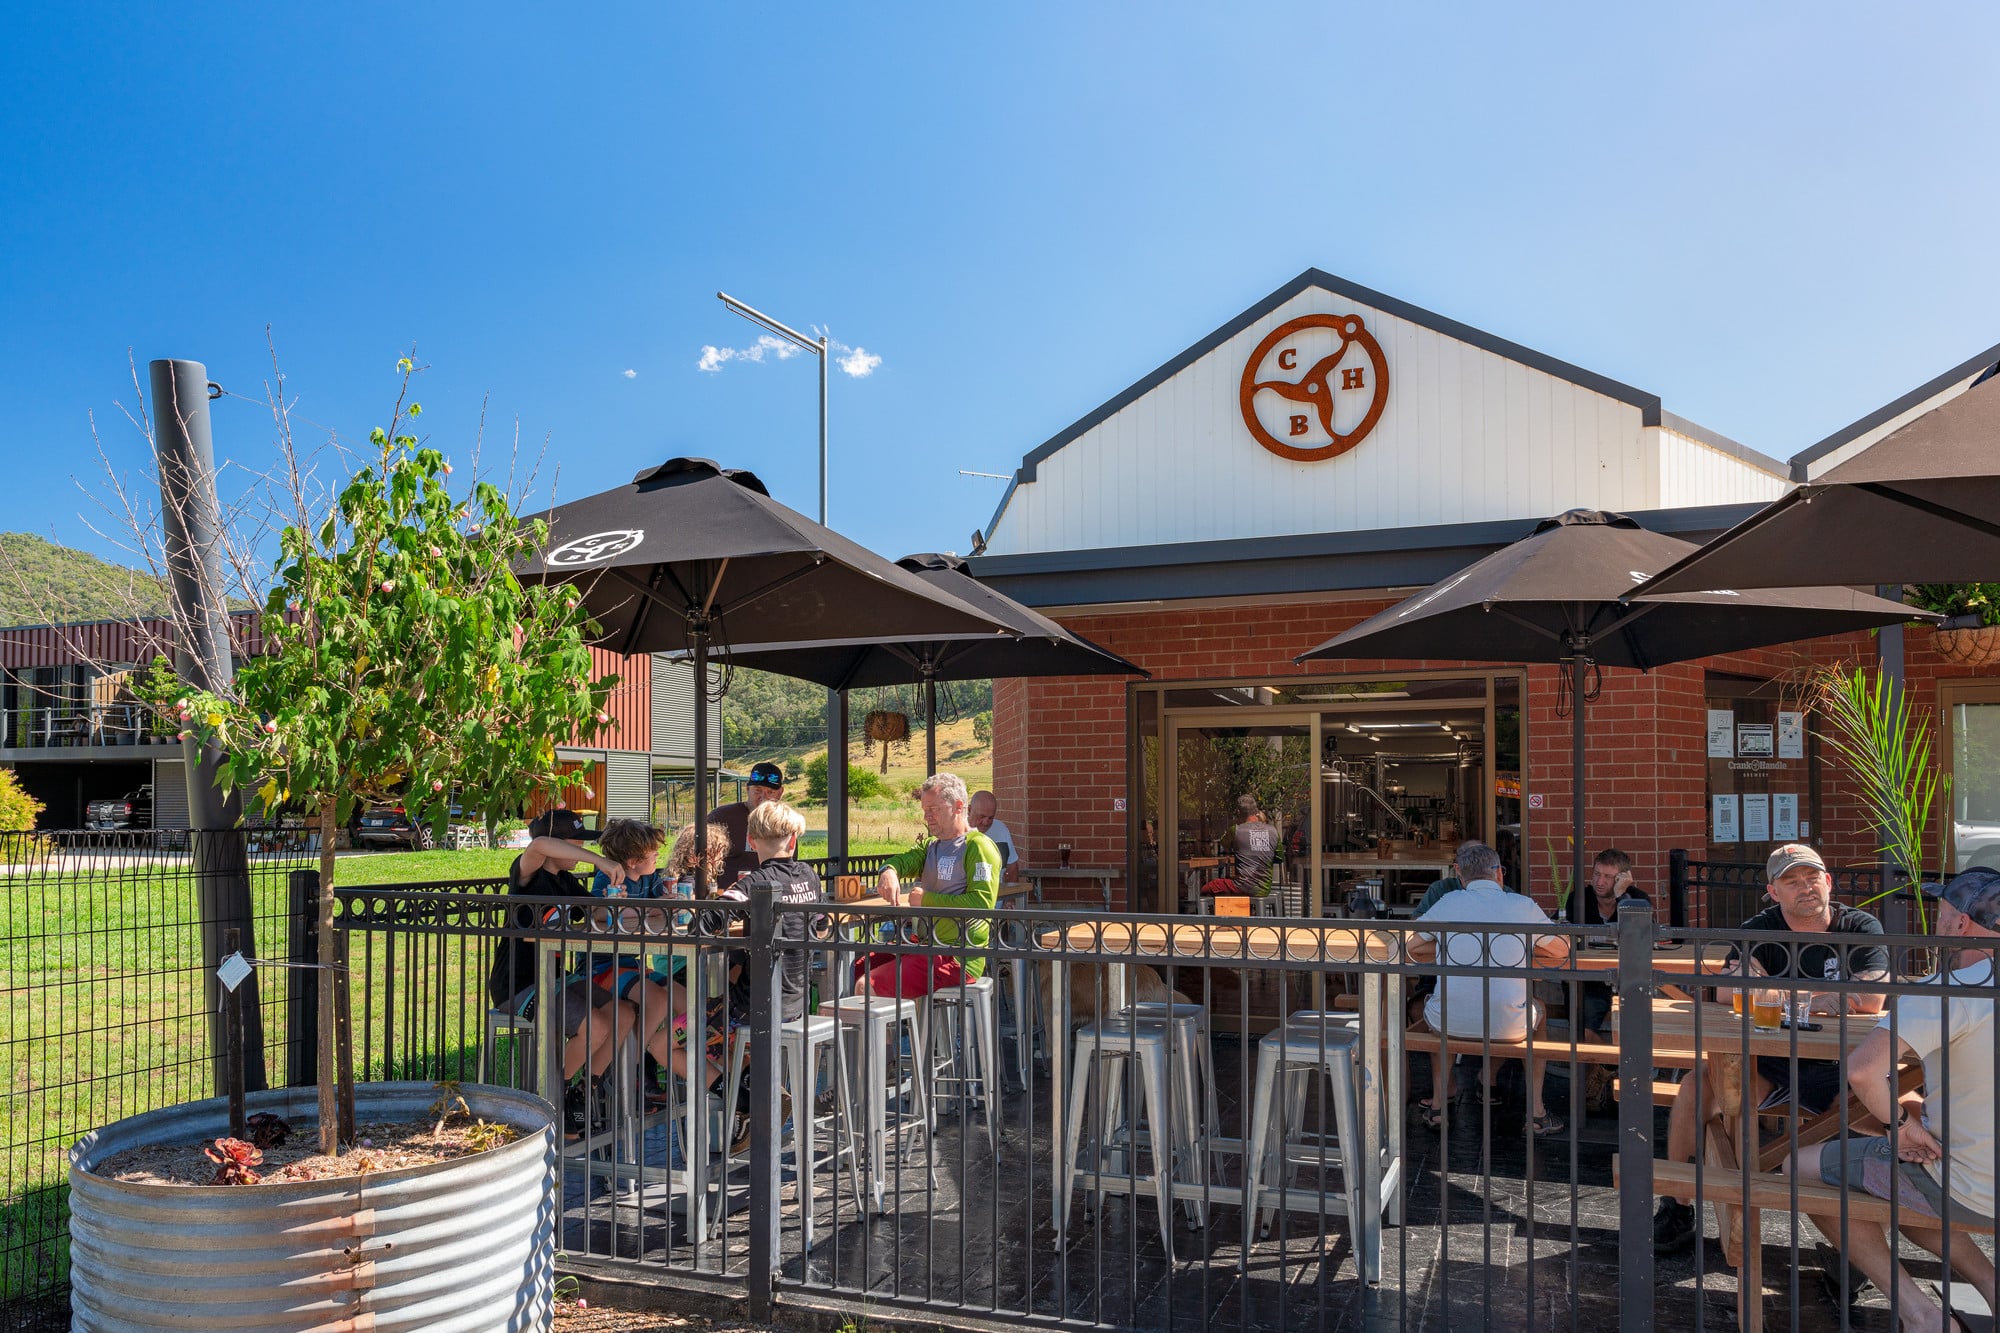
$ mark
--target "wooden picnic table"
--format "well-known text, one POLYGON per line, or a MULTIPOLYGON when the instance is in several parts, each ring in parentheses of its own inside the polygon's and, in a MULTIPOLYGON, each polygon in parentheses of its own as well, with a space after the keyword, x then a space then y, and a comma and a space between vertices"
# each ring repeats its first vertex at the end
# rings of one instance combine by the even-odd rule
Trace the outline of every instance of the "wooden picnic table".
MULTIPOLYGON (((1781 1138, 1768 1148, 1760 1146, 1756 1107, 1743 1116, 1744 1054, 1776 1057, 1839 1062, 1877 1027, 1875 1015, 1862 1014, 1813 1016, 1819 1031, 1761 1030, 1727 1004, 1680 999, 1655 999, 1652 1008, 1654 1050, 1692 1059, 1697 1053, 1711 1068, 1717 1096, 1704 1154, 1707 1166, 1741 1179, 1742 1174, 1773 1173, 1796 1149, 1836 1138, 1844 1129, 1865 1131, 1875 1122, 1852 1096, 1816 1116, 1798 1109, 1798 1133, 1781 1138)), ((1762 1277, 1761 1208, 1750 1204, 1746 1193, 1741 1225, 1734 1223, 1731 1207, 1713 1200, 1726 1263, 1737 1268, 1739 1277, 1739 1327, 1746 1333, 1762 1333, 1762 1277)), ((1774 977, 1769 984, 1786 985, 1787 979, 1774 977)), ((1700 1077, 1698 1065, 1689 1077, 1700 1077)))
MULTIPOLYGON (((1335 965, 1398 961, 1401 956, 1402 933, 1371 930, 1365 926, 1281 927, 1240 919, 1204 918, 1200 924, 1170 925, 1155 922, 1087 921, 1040 933, 1037 946, 1050 954, 1052 1032, 1050 1093, 1053 1142, 1063 1144, 1068 1095, 1068 972, 1082 954, 1105 955, 1092 961, 1106 964, 1106 1002, 1112 1015, 1124 1010, 1131 992, 1126 976, 1127 964, 1200 960, 1287 961, 1335 965)), ((1350 1216, 1354 1247, 1365 1282, 1378 1283, 1381 1275, 1381 1218, 1386 1206, 1391 1224, 1402 1223, 1404 1059, 1403 979, 1400 973, 1363 971, 1360 999, 1363 1079, 1359 1150, 1347 1160, 1359 1159, 1363 1205, 1358 1216, 1350 1216)), ((1184 1186, 1190 1199, 1249 1207, 1244 1188, 1211 1183, 1184 1186)), ((1058 1187, 1051 1203, 1058 1242, 1066 1233, 1069 1197, 1058 1187)))

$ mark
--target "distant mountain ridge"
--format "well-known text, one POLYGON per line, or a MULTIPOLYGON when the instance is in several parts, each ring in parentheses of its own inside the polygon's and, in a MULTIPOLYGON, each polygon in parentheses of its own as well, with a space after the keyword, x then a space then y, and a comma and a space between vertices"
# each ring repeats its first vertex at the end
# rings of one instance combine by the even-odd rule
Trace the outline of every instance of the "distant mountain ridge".
POLYGON ((86 621, 123 618, 135 614, 157 614, 165 608, 166 597, 160 582, 148 573, 122 566, 75 548, 64 547, 31 533, 0 533, 0 626, 21 626, 63 621, 86 621))

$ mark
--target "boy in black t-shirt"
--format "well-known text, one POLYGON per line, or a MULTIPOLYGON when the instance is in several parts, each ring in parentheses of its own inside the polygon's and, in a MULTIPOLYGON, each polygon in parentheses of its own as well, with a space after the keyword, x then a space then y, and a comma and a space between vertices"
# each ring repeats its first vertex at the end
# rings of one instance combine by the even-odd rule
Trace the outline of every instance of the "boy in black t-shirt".
MULTIPOLYGON (((805 827, 804 817, 783 801, 770 801, 749 811, 747 841, 759 856, 760 864, 737 885, 748 894, 767 892, 782 904, 819 902, 824 894, 818 874, 796 856, 797 842, 805 827)), ((811 958, 805 948, 781 948, 779 1015, 781 1022, 794 1022, 805 1016, 811 958)), ((803 944, 808 938, 809 918, 803 913, 780 913, 775 920, 774 940, 803 944)))

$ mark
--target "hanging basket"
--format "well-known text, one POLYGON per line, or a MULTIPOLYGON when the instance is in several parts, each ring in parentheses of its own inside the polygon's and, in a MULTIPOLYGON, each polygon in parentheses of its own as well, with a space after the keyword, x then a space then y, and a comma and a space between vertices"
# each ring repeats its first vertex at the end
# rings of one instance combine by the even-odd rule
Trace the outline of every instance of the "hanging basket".
POLYGON ((881 743, 880 772, 886 775, 892 744, 908 744, 910 729, 908 716, 900 711, 878 710, 867 713, 864 725, 864 754, 871 754, 875 744, 881 743))
POLYGON ((865 734, 870 742, 895 743, 907 741, 910 734, 909 719, 905 713, 879 710, 868 713, 865 720, 865 734))
POLYGON ((1934 650, 1943 661, 1959 665, 1978 666, 2000 661, 2000 626, 1986 626, 1977 628, 1940 630, 1933 633, 1931 641, 1934 650))

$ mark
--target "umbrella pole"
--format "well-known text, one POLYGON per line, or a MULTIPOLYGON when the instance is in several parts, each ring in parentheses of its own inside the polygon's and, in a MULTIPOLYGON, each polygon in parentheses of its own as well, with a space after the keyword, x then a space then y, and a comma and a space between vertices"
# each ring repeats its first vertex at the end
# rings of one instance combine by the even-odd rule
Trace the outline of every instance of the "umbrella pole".
MULTIPOLYGON (((708 809, 708 703, 706 690, 707 638, 705 633, 697 631, 690 634, 694 680, 696 689, 694 711, 695 736, 694 741, 695 773, 693 816, 698 848, 705 849, 705 837, 708 809)), ((705 855, 697 855, 694 868, 694 896, 698 899, 709 897, 705 855)))
POLYGON ((1584 879, 1586 816, 1585 812, 1586 786, 1585 674, 1587 669, 1584 655, 1579 652, 1572 654, 1568 667, 1571 672, 1572 702, 1573 824, 1572 834, 1573 854, 1572 894, 1581 891, 1584 879))
POLYGON ((934 677, 927 674, 925 680, 926 722, 926 749, 927 777, 935 775, 937 770, 936 727, 936 687, 934 677))

